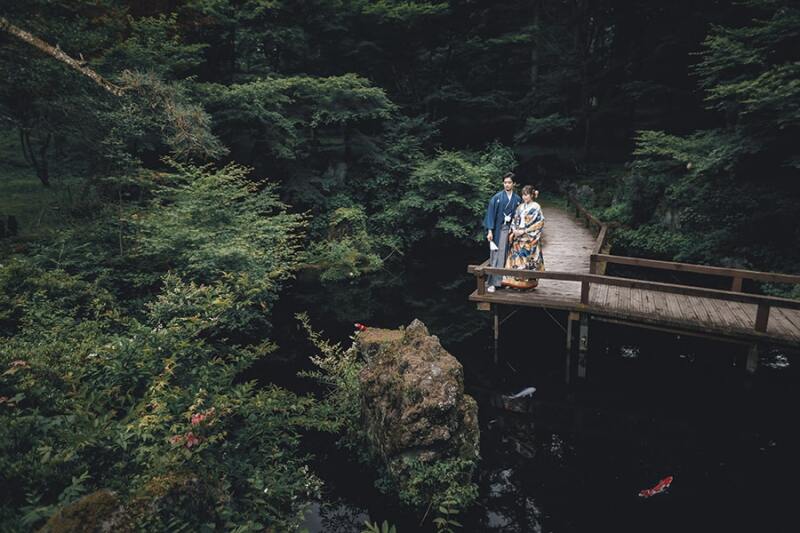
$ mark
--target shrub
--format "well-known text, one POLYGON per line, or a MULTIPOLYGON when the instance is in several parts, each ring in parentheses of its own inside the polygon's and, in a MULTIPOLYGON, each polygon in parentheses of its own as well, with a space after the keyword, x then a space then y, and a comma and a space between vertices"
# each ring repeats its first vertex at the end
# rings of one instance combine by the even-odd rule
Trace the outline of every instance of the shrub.
POLYGON ((254 189, 239 166, 215 169, 179 166, 154 192, 148 205, 125 205, 122 247, 107 240, 104 228, 115 225, 108 212, 63 234, 56 243, 43 244, 35 256, 6 261, 0 268, 0 464, 4 478, 0 519, 1 530, 35 529, 58 510, 91 492, 106 488, 118 495, 128 521, 145 530, 289 530, 297 525, 305 503, 320 487, 299 447, 302 432, 309 428, 325 431, 336 427, 318 401, 273 386, 260 388, 237 377, 256 360, 269 355, 275 347, 264 339, 271 306, 298 263, 294 242, 302 230, 301 218, 287 213, 270 188, 254 189), (132 289, 125 280, 149 280, 132 289), (149 279, 157 274, 161 283, 151 288, 149 279))

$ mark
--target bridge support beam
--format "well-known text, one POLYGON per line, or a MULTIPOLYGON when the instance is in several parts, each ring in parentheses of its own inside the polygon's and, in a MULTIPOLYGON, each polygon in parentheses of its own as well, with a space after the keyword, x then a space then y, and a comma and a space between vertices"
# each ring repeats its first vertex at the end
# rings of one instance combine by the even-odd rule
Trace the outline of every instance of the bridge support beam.
POLYGON ((499 308, 499 304, 492 304, 493 324, 493 336, 494 358, 494 363, 497 364, 499 360, 499 343, 500 331, 499 308))
POLYGON ((567 321, 566 342, 565 380, 568 385, 571 382, 572 376, 573 361, 577 360, 577 376, 582 379, 586 379, 589 341, 589 316, 587 313, 569 312, 567 321))
POLYGON ((565 381, 568 386, 570 384, 572 371, 572 355, 574 343, 573 341, 574 333, 573 323, 578 319, 578 314, 570 311, 567 318, 566 340, 565 375, 565 381))
POLYGON ((581 313, 580 316, 579 339, 578 344, 578 377, 584 379, 586 378, 589 343, 589 317, 588 313, 581 313))
POLYGON ((754 374, 758 367, 760 347, 758 343, 754 343, 749 346, 746 362, 746 371, 750 374, 754 374))

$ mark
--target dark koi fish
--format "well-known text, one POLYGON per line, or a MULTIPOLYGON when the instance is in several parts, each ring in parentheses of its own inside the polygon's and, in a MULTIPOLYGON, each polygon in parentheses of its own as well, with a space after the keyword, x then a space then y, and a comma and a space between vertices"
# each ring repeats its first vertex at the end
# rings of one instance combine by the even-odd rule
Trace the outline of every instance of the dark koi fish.
POLYGON ((649 498, 655 495, 665 492, 670 486, 673 480, 673 476, 667 476, 661 480, 654 486, 651 488, 642 490, 637 494, 641 497, 645 498, 649 498))

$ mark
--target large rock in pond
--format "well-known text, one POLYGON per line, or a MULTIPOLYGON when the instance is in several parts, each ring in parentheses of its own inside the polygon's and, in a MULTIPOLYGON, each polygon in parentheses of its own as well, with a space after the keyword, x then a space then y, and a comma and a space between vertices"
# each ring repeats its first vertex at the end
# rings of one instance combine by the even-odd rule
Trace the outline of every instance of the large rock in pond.
POLYGON ((476 461, 479 453, 479 432, 476 401, 465 393, 463 368, 459 361, 442 347, 438 338, 430 334, 422 322, 415 320, 404 330, 369 329, 360 333, 356 338, 357 347, 368 361, 359 376, 362 393, 362 414, 368 439, 372 447, 383 459, 393 475, 401 477, 409 459, 417 459, 426 463, 444 459, 459 458, 476 461))

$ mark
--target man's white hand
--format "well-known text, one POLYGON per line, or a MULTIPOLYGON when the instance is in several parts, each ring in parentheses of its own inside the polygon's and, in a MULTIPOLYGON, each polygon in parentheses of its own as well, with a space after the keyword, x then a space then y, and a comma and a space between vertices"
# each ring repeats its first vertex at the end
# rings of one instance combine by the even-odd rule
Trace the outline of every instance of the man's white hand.
POLYGON ((487 234, 487 240, 489 241, 493 241, 493 233, 490 229, 487 234))

